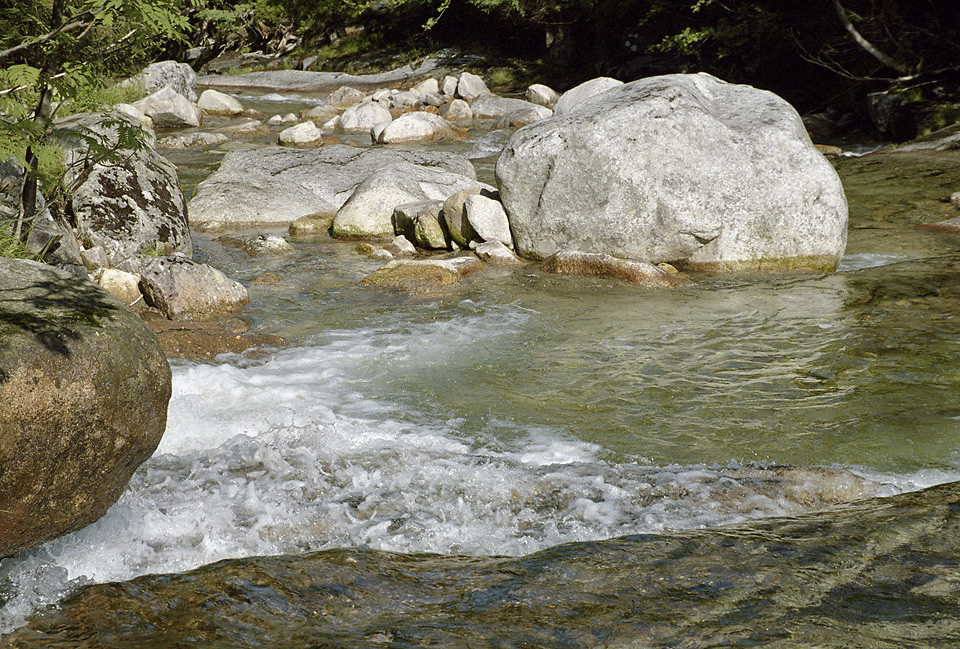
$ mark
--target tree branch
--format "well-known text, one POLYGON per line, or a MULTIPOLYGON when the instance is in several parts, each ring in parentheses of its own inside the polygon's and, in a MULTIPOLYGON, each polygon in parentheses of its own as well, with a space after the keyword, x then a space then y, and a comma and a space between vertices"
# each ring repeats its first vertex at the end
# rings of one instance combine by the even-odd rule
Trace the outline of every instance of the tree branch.
POLYGON ((886 66, 896 71, 902 75, 907 75, 910 71, 907 66, 897 61, 877 48, 862 36, 853 24, 848 15, 846 10, 842 7, 839 0, 832 0, 833 4, 840 19, 844 27, 856 43, 868 53, 886 66))
POLYGON ((0 51, 0 60, 10 55, 33 46, 50 40, 60 34, 75 31, 78 29, 88 29, 97 21, 93 18, 87 21, 83 21, 79 19, 82 13, 77 15, 74 21, 57 28, 43 35, 21 43, 6 50, 0 51))

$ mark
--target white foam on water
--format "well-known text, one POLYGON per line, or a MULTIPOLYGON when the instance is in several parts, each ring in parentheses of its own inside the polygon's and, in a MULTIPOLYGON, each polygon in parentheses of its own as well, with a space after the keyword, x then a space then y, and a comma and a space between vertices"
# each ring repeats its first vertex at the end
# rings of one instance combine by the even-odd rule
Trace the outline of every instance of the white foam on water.
POLYGON ((764 516, 786 515, 865 496, 888 495, 950 477, 945 474, 916 476, 897 484, 882 476, 860 477, 844 470, 763 468, 735 466, 652 466, 604 461, 602 448, 556 429, 519 430, 506 419, 491 420, 489 432, 476 437, 461 430, 457 413, 435 412, 429 403, 401 407, 384 395, 399 378, 461 363, 468 369, 487 345, 501 343, 531 316, 519 309, 484 310, 465 304, 460 314, 443 322, 389 323, 378 329, 331 332, 303 347, 285 350, 266 360, 216 365, 176 364, 167 431, 156 454, 137 471, 123 497, 98 523, 0 563, 0 634, 22 624, 25 616, 85 583, 124 580, 148 573, 180 572, 225 558, 309 551, 333 547, 364 546, 391 551, 519 555, 564 542, 713 526, 764 516))

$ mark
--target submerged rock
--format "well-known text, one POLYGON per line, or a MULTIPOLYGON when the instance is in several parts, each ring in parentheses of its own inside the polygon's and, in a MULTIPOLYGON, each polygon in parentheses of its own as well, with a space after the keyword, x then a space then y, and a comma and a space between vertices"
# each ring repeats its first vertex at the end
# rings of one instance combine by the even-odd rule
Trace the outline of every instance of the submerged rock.
POLYGON ((497 163, 496 174, 519 254, 540 260, 566 248, 653 263, 664 261, 702 269, 791 268, 836 269, 846 244, 847 208, 843 188, 832 166, 813 146, 796 111, 776 95, 747 86, 728 84, 706 74, 653 77, 612 88, 579 104, 575 110, 559 115, 525 127, 514 134, 497 163))
POLYGON ((248 325, 240 319, 230 318, 228 319, 197 322, 189 321, 152 320, 146 322, 155 333, 162 349, 167 358, 183 359, 197 362, 210 361, 220 354, 230 353, 235 354, 245 353, 250 356, 250 350, 259 350, 263 352, 287 346, 288 342, 280 336, 250 333, 248 325))
POLYGON ((673 274, 647 262, 618 259, 607 255, 574 251, 559 251, 542 262, 541 267, 549 273, 606 276, 646 286, 674 286, 679 282, 673 274))
POLYGON ((218 240, 225 245, 238 247, 251 256, 256 257, 285 255, 294 252, 295 248, 282 237, 274 235, 261 235, 246 236, 222 236, 218 240))
POLYGON ((154 335, 134 313, 105 290, 39 263, 0 259, 0 487, 0 558, 96 522, 119 497, 135 468, 153 453, 164 431, 171 388, 171 372, 154 335))
POLYGON ((195 146, 207 146, 219 144, 230 140, 224 133, 217 133, 201 132, 199 131, 186 134, 181 134, 168 136, 157 141, 157 148, 170 149, 177 150, 195 146))
POLYGON ((391 261, 359 282, 361 286, 391 289, 411 293, 427 292, 440 288, 455 285, 464 277, 483 269, 483 264, 476 257, 472 256, 445 260, 397 260, 391 261))

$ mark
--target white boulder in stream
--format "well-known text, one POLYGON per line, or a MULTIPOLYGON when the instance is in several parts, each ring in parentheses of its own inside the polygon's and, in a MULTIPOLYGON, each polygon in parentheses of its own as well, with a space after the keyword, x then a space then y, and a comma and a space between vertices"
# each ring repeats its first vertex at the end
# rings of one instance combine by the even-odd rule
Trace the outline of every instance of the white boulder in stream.
POLYGON ((576 109, 517 130, 505 148, 496 169, 502 202, 507 210, 518 254, 541 260, 563 249, 606 254, 619 258, 653 262, 670 262, 687 268, 718 269, 801 268, 836 269, 846 243, 847 206, 841 182, 830 163, 814 148, 795 109, 776 95, 747 86, 730 84, 703 74, 656 76, 615 87, 580 103, 576 109))
POLYGON ((208 114, 234 116, 241 115, 245 110, 243 104, 238 100, 231 96, 213 89, 207 89, 201 94, 197 104, 201 111, 208 114))
POLYGON ((445 119, 437 115, 421 111, 417 111, 402 115, 396 119, 385 124, 376 133, 376 142, 384 144, 428 140, 454 136, 455 132, 453 125, 445 119))

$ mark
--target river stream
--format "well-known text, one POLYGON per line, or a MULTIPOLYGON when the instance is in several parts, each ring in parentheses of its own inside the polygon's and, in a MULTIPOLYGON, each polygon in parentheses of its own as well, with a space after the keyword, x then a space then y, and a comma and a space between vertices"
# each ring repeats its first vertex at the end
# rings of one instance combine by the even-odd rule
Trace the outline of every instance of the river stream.
MULTIPOLYGON (((96 524, 0 563, 0 646, 25 647, 880 647, 955 647, 960 641, 960 517, 960 406, 960 235, 915 228, 958 215, 945 198, 960 188, 960 158, 884 154, 836 160, 851 206, 848 251, 837 274, 698 276, 676 289, 645 289, 608 279, 548 275, 534 266, 480 273, 435 294, 411 296, 359 287, 356 283, 380 264, 357 254, 355 244, 322 238, 296 240, 292 256, 253 259, 207 234, 195 234, 196 256, 249 286, 252 304, 239 314, 257 331, 285 336, 293 345, 265 355, 226 356, 209 365, 174 360, 168 429, 156 454, 138 470, 122 499, 96 524), (253 281, 269 271, 280 278, 270 285, 253 281)), ((491 181, 495 154, 508 134, 477 127, 469 141, 448 145, 473 157, 482 180, 491 181)), ((187 192, 216 167, 226 148, 170 152, 187 192)), ((258 105, 279 114, 310 102, 260 97, 258 105)))

